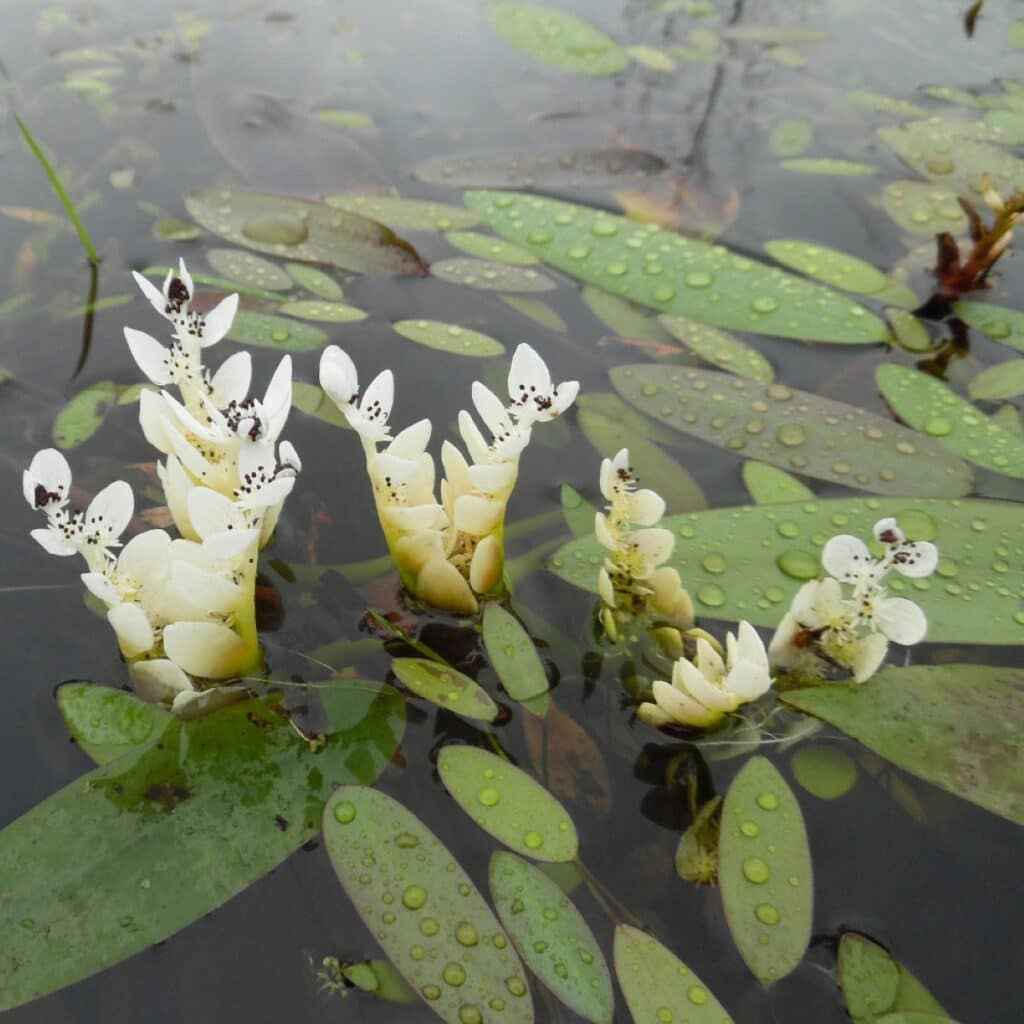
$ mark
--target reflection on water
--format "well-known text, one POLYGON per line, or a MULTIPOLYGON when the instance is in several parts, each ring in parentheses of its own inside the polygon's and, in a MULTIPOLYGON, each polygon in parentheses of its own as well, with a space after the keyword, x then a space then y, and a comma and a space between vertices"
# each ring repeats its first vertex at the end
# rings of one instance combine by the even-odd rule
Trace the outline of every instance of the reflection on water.
MULTIPOLYGON (((635 64, 616 78, 571 77, 529 61, 495 36, 479 3, 200 4, 181 12, 162 4, 33 5, 7 0, 0 53, 0 364, 12 377, 0 385, 4 502, 2 628, 10 652, 2 740, 9 784, 0 789, 0 821, 7 822, 86 770, 53 709, 53 685, 71 676, 120 684, 126 676, 106 630, 96 628, 65 565, 34 550, 17 478, 32 451, 47 444, 54 416, 70 396, 101 382, 135 384, 139 376, 120 335, 136 296, 127 271, 186 257, 195 268, 221 240, 191 231, 181 197, 201 187, 230 184, 311 197, 366 189, 458 203, 458 190, 417 180, 412 167, 465 154, 548 148, 625 147, 651 151, 670 165, 656 184, 617 192, 558 180, 541 191, 615 209, 617 203, 753 254, 772 237, 815 238, 889 269, 908 252, 905 233, 877 209, 881 184, 908 174, 873 135, 877 116, 847 100, 852 89, 870 90, 941 110, 915 90, 924 84, 983 90, 1014 67, 1004 39, 1007 10, 990 0, 970 43, 963 37, 960 3, 609 2, 568 4, 623 41, 690 50, 671 73, 635 64), (28 122, 53 157, 104 258, 94 277, 10 117, 14 109, 28 122), (814 156, 869 162, 875 177, 833 177, 786 172, 772 148, 773 130, 785 119, 812 123, 814 156), (822 40, 774 48, 722 30, 758 24, 822 31, 822 40)), ((529 717, 501 735, 516 760, 544 771, 572 807, 591 870, 725 1000, 738 1023, 847 1020, 829 972, 838 931, 855 928, 884 942, 964 1021, 1010 1020, 1018 986, 1006 966, 1020 950, 1012 914, 1013 826, 860 754, 858 785, 837 805, 802 794, 818 877, 814 940, 807 964, 766 995, 735 956, 715 891, 679 882, 671 862, 678 834, 691 820, 690 786, 706 800, 734 773, 728 749, 696 752, 629 725, 619 683, 578 665, 590 602, 546 573, 525 577, 517 597, 547 629, 560 681, 545 736, 529 717)), ((313 963, 330 954, 359 960, 378 951, 339 889, 323 851, 299 850, 272 875, 172 940, 104 974, 8 1015, 13 1022, 111 1021, 133 1005, 154 1021, 328 1019, 347 1013, 368 1021, 430 1020, 430 1011, 353 999, 344 1004, 319 990, 313 963)), ((356 357, 365 376, 395 366, 403 423, 431 415, 446 434, 473 379, 502 369, 428 351, 394 334, 387 325, 402 319, 443 319, 542 350, 555 378, 579 377, 585 392, 606 390, 609 366, 655 357, 654 343, 614 337, 561 276, 540 324, 494 295, 429 278, 350 277, 345 301, 372 314, 360 323, 320 325, 356 357)), ((313 651, 335 665, 369 646, 360 621, 367 602, 389 606, 395 584, 325 573, 312 585, 285 566, 360 562, 384 553, 354 438, 296 413, 291 428, 306 469, 271 551, 264 591, 279 629, 267 640, 276 676, 309 676, 310 662, 288 652, 313 651)), ((462 721, 411 707, 403 757, 382 782, 442 835, 476 879, 483 879, 492 846, 454 816, 428 756, 444 740, 475 735, 462 721)), ((880 348, 840 350, 762 337, 755 343, 786 383, 888 415, 872 384, 880 348)), ((511 523, 557 504, 562 482, 593 498, 598 456, 574 421, 537 437, 509 514, 511 523)), ((134 407, 106 402, 101 427, 75 454, 76 478, 87 493, 121 472, 160 503, 134 407)), ((744 502, 737 457, 677 436, 669 454, 685 463, 714 507, 744 502)), ((947 372, 961 382, 992 360, 992 343, 977 334, 947 372)), ((473 656, 466 637, 437 622, 422 639, 461 658, 473 656)), ((427 263, 458 255, 437 231, 409 235, 427 263)), ((1008 303, 1022 281, 1019 262, 1005 261, 993 298, 1008 303)), ((555 534, 550 522, 510 544, 513 558, 555 534)), ((925 295, 930 248, 910 262, 909 283, 925 295)), ((297 379, 315 383, 317 352, 297 356, 297 379)), ((592 924, 605 926, 598 906, 581 888, 577 899, 592 924)), ((383 679, 388 659, 379 651, 362 670, 383 679)), ((275 354, 253 349, 258 374, 269 372, 275 354)), ((559 1020, 552 1004, 539 999, 539 1019, 559 1020)), ((1005 483, 998 496, 1021 498, 1019 485, 1005 483)), ((1011 660, 1005 648, 982 660, 1011 660)))

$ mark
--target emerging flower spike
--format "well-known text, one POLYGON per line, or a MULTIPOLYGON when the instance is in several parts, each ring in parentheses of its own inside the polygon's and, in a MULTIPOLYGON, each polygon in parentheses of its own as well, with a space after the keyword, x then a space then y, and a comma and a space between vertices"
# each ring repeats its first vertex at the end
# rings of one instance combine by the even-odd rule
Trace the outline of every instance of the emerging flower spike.
POLYGON ((629 460, 628 449, 623 448, 611 459, 603 459, 600 472, 600 489, 607 502, 606 512, 595 515, 595 534, 607 554, 598 574, 598 589, 603 605, 599 616, 605 632, 613 641, 618 638, 622 624, 629 619, 646 613, 658 622, 682 631, 693 626, 694 614, 692 602, 675 568, 663 564, 671 557, 675 540, 671 531, 657 526, 665 511, 665 502, 654 490, 637 488, 637 479, 629 460))
POLYGON ((757 699, 769 689, 772 683, 768 657, 761 638, 747 621, 739 623, 738 636, 727 634, 725 661, 705 638, 698 638, 695 662, 682 657, 674 663, 671 683, 661 680, 653 681, 654 702, 645 702, 640 705, 637 715, 651 726, 680 725, 707 728, 720 724, 725 716, 743 704, 757 699))
POLYGON ((440 485, 440 502, 434 493, 435 463, 426 449, 432 430, 430 420, 422 420, 392 436, 389 423, 394 399, 394 378, 390 369, 379 373, 362 393, 356 368, 350 357, 336 345, 326 348, 320 362, 320 384, 361 438, 381 526, 405 588, 424 602, 457 614, 472 614, 478 609, 478 596, 496 591, 502 583, 504 557, 502 537, 506 507, 517 478, 519 457, 530 441, 533 424, 550 421, 570 406, 579 390, 575 381, 553 386, 546 363, 529 345, 521 344, 513 355, 507 405, 479 381, 472 385, 472 403, 489 435, 488 440, 467 410, 459 413, 458 424, 470 461, 448 440, 440 450, 445 476, 440 485))
POLYGON ((824 547, 821 564, 830 575, 822 580, 809 581, 797 592, 768 649, 773 665, 805 674, 820 674, 825 660, 848 670, 856 682, 864 682, 876 672, 885 659, 890 641, 910 647, 924 639, 928 621, 919 606, 906 598, 890 598, 882 582, 891 571, 912 578, 930 577, 938 563, 938 550, 932 542, 909 542, 892 517, 879 520, 874 527, 875 540, 883 546, 883 556, 875 559, 863 541, 851 535, 834 536, 824 547), (849 597, 843 597, 842 583, 853 587, 849 597))

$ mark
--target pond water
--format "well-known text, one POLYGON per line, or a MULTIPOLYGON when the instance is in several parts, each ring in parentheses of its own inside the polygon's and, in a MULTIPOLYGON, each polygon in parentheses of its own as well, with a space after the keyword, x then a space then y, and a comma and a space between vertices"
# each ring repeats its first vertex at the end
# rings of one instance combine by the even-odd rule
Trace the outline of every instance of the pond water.
MULTIPOLYGON (((0 589, 0 635, 8 652, 0 820, 5 825, 93 767, 60 720, 53 688, 71 678, 124 687, 129 677, 108 629, 87 610, 72 561, 46 557, 27 534, 38 523, 19 498, 19 476, 73 395, 97 388, 102 414, 68 455, 83 496, 124 475, 147 507, 164 504, 134 403, 109 400, 141 379, 121 334, 125 323, 155 332, 154 317, 128 273, 186 258, 193 273, 224 276, 216 251, 236 244, 196 226, 183 198, 211 186, 305 197, 363 193, 463 204, 462 184, 511 188, 659 223, 761 261, 771 238, 814 241, 857 256, 894 278, 850 299, 876 314, 933 294, 934 233, 950 229, 969 252, 964 220, 936 162, 976 146, 1024 158, 1023 4, 987 0, 971 37, 964 30, 965 1, 557 2, 632 50, 613 75, 573 74, 508 43, 474 0, 408 3, 353 2, 39 5, 0 0, 0 335, 4 585, 0 589), (103 259, 94 277, 43 173, 17 132, 16 112, 50 155, 103 259), (659 173, 599 175, 583 156, 536 165, 537 151, 634 150, 665 162, 659 173), (935 116, 944 142, 904 161, 883 130, 935 116), (894 218, 893 182, 924 193, 894 218), (791 160, 853 161, 845 175, 791 160), (950 121, 1003 134, 966 141, 950 121), (492 152, 505 158, 460 169, 456 158, 492 152)), ((614 657, 595 669, 594 598, 548 570, 548 559, 570 538, 560 508, 563 484, 597 504, 599 460, 628 443, 674 514, 750 504, 742 466, 760 451, 656 423, 670 371, 704 364, 656 322, 657 301, 625 308, 611 268, 612 307, 570 272, 572 245, 528 223, 517 238, 493 196, 482 200, 492 227, 543 258, 517 273, 544 274, 552 289, 525 293, 468 286, 432 275, 360 275, 325 266, 365 320, 314 324, 355 358, 363 378, 394 368, 398 425, 431 416, 437 436, 450 436, 476 378, 500 387, 514 345, 529 341, 559 380, 578 378, 587 401, 535 435, 509 508, 507 537, 516 611, 540 645, 554 687, 548 716, 536 719, 506 697, 508 720, 484 728, 411 698, 405 736, 378 783, 437 833, 484 892, 494 841, 460 812, 437 776, 436 752, 447 741, 491 748, 485 733, 562 800, 576 824, 589 881, 571 892, 609 959, 616 917, 644 926, 688 965, 740 1024, 849 1021, 835 973, 839 936, 856 931, 887 948, 961 1024, 1017 1020, 1022 946, 1016 900, 1020 846, 1016 824, 894 766, 831 726, 794 745, 777 741, 796 713, 763 732, 761 749, 793 787, 806 822, 814 868, 813 936, 801 965, 767 990, 748 970, 730 935, 718 888, 680 880, 672 861, 681 832, 691 823, 690 781, 703 803, 726 789, 752 750, 731 733, 697 746, 638 722, 614 657), (477 360, 412 343, 390 325, 420 318, 457 324, 503 341, 508 355, 477 360), (836 800, 809 792, 793 757, 812 743, 856 778, 836 800), (653 419, 611 398, 610 369, 640 362, 662 366, 635 404, 653 419)), ((138 1013, 153 1021, 431 1020, 428 1007, 330 991, 319 977, 324 956, 358 962, 381 952, 343 891, 317 838, 247 889, 173 937, 103 972, 6 1012, 13 1022, 107 1021, 138 1013)), ((273 679, 296 684, 324 679, 331 668, 394 684, 389 654, 363 616, 401 608, 393 570, 361 564, 386 555, 355 435, 295 410, 287 428, 304 468, 261 569, 265 649, 273 679)), ((965 594, 963 603, 936 608, 939 636, 890 656, 890 664, 1019 666, 1024 525, 1011 507, 955 514, 942 474, 960 472, 932 413, 919 443, 936 445, 936 469, 914 461, 857 489, 853 448, 816 453, 831 424, 814 406, 791 421, 770 461, 799 473, 818 499, 851 499, 870 526, 870 493, 898 496, 903 510, 925 509, 945 562, 930 593, 965 594), (960 575, 989 522, 1005 534, 974 588, 960 575)), ((768 361, 777 382, 897 421, 874 376, 883 362, 928 371, 965 396, 980 372, 1013 356, 986 332, 930 319, 931 351, 876 344, 823 344, 737 329, 734 334, 768 361)), ((780 618, 795 578, 774 568, 795 535, 763 516, 774 539, 750 568, 743 524, 721 552, 682 570, 702 626, 721 637, 742 615, 767 628, 780 618)), ((404 611, 400 623, 499 695, 473 636, 454 619, 404 611)), ((1005 503, 1024 499, 1024 461, 1009 466, 979 453, 971 494, 1005 503)), ((1021 310, 1022 261, 1010 250, 976 300, 1021 310)), ((442 230, 395 227, 427 265, 464 256, 442 230)), ((993 401, 990 376, 979 406, 1018 439, 1022 386, 993 401)), ((296 380, 316 384, 320 342, 293 355, 296 380)), ((538 1021, 578 1019, 534 984, 538 1021)), ((252 346, 256 381, 267 380, 280 354, 252 346)), ((754 290, 743 299, 765 316, 786 299, 754 290)), ((1004 200, 1024 179, 1012 158, 998 180, 1004 200)), ((242 310, 271 313, 276 301, 244 294, 242 310)), ((608 56, 590 42, 569 52, 597 63, 608 56)), ((893 1019, 892 1024, 935 1024, 935 1015, 893 1019)), ((87 876, 91 850, 74 851, 87 876)), ((620 994, 614 1020, 631 1019, 620 994)), ((287 330, 268 347, 290 348, 287 330)))

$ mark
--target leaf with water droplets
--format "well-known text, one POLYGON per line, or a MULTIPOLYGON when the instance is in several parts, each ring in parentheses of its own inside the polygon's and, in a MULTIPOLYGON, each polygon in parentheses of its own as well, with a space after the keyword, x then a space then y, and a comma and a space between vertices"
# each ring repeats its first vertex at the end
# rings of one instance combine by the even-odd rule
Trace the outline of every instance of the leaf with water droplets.
POLYGON ((886 288, 889 282, 885 274, 869 263, 853 255, 817 243, 788 239, 779 239, 766 242, 763 248, 778 262, 836 288, 860 294, 872 294, 886 288))
POLYGON ((471 256, 484 260, 521 266, 528 266, 540 262, 536 256, 498 237, 477 232, 467 231, 451 231, 446 233, 445 238, 450 244, 471 256))
POLYGON ((615 1000, 608 968, 594 935, 581 914, 556 883, 537 867, 510 853, 498 851, 492 855, 489 874, 491 894, 500 919, 526 964, 557 997, 576 1014, 595 1024, 612 1024, 615 1000))
POLYGON ((131 751, 137 750, 161 734, 174 719, 170 712, 120 689, 84 682, 67 682, 57 688, 58 709, 75 741, 96 764, 104 765, 131 751))
POLYGON ((624 338, 646 340, 661 346, 670 342, 670 336, 655 318, 615 295, 591 285, 584 285, 581 291, 581 296, 592 314, 619 336, 624 338))
POLYGON ((312 321, 334 323, 356 322, 367 318, 368 313, 345 303, 319 300, 301 300, 282 304, 278 309, 278 313, 285 316, 312 321))
POLYGON ((771 465, 754 461, 748 461, 743 464, 743 477, 744 483, 754 502, 759 505, 809 500, 814 498, 814 493, 806 485, 789 473, 771 465))
POLYGON ((917 370, 897 364, 883 364, 876 369, 876 381, 883 396, 900 419, 935 439, 954 453, 998 473, 1024 479, 1024 440, 1005 431, 968 401, 957 395, 944 383, 917 370))
POLYGON ((877 173, 877 169, 873 166, 860 162, 827 158, 798 157, 781 161, 780 167, 798 173, 840 177, 855 177, 871 175, 877 173))
POLYGON ((801 962, 811 936, 813 909, 813 875, 806 830, 798 802, 778 770, 763 756, 751 757, 732 781, 723 804, 719 846, 719 881, 727 922, 740 953, 754 975, 767 987, 790 973, 801 962))
POLYGON ((446 1024, 480 1024, 496 1015, 509 1024, 533 1024, 533 1008, 523 968, 507 936, 468 875, 432 831, 392 797, 364 786, 338 787, 323 812, 325 846, 339 880, 371 933, 406 981, 446 1024))
POLYGON ((299 263, 290 262, 285 265, 287 271, 298 285, 307 291, 321 298, 331 301, 341 301, 344 297, 343 289, 334 279, 322 271, 314 267, 299 263))
POLYGON ((968 392, 974 400, 1000 400, 1018 397, 1024 393, 1024 359, 1016 359, 987 367, 974 377, 968 384, 968 392))
POLYGON ((466 204, 481 214, 498 233, 537 254, 544 262, 586 282, 660 312, 682 315, 720 327, 808 340, 854 344, 884 341, 888 334, 884 324, 873 314, 841 294, 717 246, 586 206, 513 192, 473 191, 465 193, 466 204))
POLYGON ((322 329, 272 314, 257 313, 241 309, 237 314, 227 334, 227 338, 246 344, 292 352, 303 352, 318 349, 327 344, 328 336, 322 329))
POLYGON ((492 666, 510 697, 519 702, 526 702, 528 709, 542 716, 547 712, 549 683, 544 667, 533 641, 514 615, 492 601, 484 608, 481 630, 482 639, 492 666))
POLYGON ((693 443, 675 431, 662 426, 658 422, 639 412, 614 393, 587 390, 578 395, 575 405, 576 409, 591 411, 626 428, 632 433, 639 434, 660 445, 668 445, 687 448, 693 443))
POLYGON ((506 348, 500 341, 488 335, 454 324, 430 320, 404 320, 393 324, 394 330, 403 337, 430 348, 453 354, 474 357, 489 357, 503 354, 506 348))
POLYGON ((52 436, 55 444, 61 449, 68 450, 76 447, 92 437, 101 426, 117 398, 117 386, 111 381, 101 381, 91 385, 74 395, 58 413, 52 428, 52 436))
MULTIPOLYGON (((176 718, 142 745, 80 777, 4 828, 0 835, 0 871, 4 879, 4 899, 0 908, 0 1011, 17 1006, 99 972, 162 941, 213 910, 276 867, 320 830, 320 809, 336 783, 373 782, 398 747, 404 725, 404 703, 392 688, 364 681, 341 681, 318 688, 331 723, 338 725, 316 750, 295 732, 275 700, 247 700, 186 723, 176 718)), ((102 730, 91 734, 105 744, 102 730)))
POLYGON ((616 976, 635 1024, 651 1024, 656 1021, 672 1023, 676 1018, 676 1013, 685 1014, 684 1019, 692 1024, 733 1024, 733 1020, 715 997, 702 983, 672 952, 651 936, 630 925, 620 924, 616 926, 614 942, 614 964, 616 976))
POLYGON ((768 384, 774 380, 774 370, 766 358, 750 345, 725 332, 683 317, 663 314, 659 319, 672 335, 705 361, 726 371, 753 380, 768 384))
MULTIPOLYGON (((669 563, 679 571, 700 615, 734 621, 746 619, 759 626, 775 627, 802 582, 823 575, 819 555, 830 536, 844 532, 869 539, 877 519, 895 517, 909 538, 936 541, 941 555, 936 574, 929 579, 908 580, 895 574, 885 580, 892 596, 912 598, 928 616, 928 641, 963 644, 1020 644, 1024 638, 1024 616, 1018 595, 1024 591, 1024 564, 1020 561, 1020 504, 988 500, 880 499, 867 497, 793 502, 788 504, 726 508, 666 517, 660 524, 678 535, 669 563)), ((592 536, 571 541, 556 552, 549 566, 556 575, 581 589, 596 592, 597 570, 605 553, 592 536)))
POLYGON ((658 363, 615 367, 610 373, 611 382, 622 397, 663 424, 729 450, 812 477, 884 494, 961 496, 971 488, 971 470, 937 441, 854 406, 777 384, 766 385, 721 373, 690 368, 670 368, 658 363))
POLYGON ((237 245, 292 260, 332 264, 355 272, 404 275, 424 273, 423 263, 410 244, 376 221, 316 202, 286 196, 208 188, 193 193, 184 200, 188 211, 203 227, 237 245))
POLYGON ((846 932, 840 939, 838 957, 838 976, 847 1009, 855 1024, 878 1024, 881 1015, 904 1012, 934 1014, 936 1023, 949 1020, 943 1008, 910 972, 883 948, 865 937, 853 932, 846 932))
POLYGON ((396 677, 416 695, 465 718, 492 722, 499 716, 499 708, 486 692, 472 679, 450 667, 425 658, 394 658, 391 667, 396 677))
MULTIPOLYGON (((782 697, 787 703, 824 720, 868 746, 874 752, 916 776, 1017 823, 1024 824, 1024 778, 1019 770, 1024 750, 1024 705, 1020 697, 1024 674, 1018 669, 963 664, 885 669, 862 686, 826 686, 787 692, 782 697)), ((988 639, 983 626, 976 639, 988 639)))
POLYGON ((437 761, 437 768, 443 783, 455 800, 478 825, 514 851, 538 861, 563 862, 575 860, 578 850, 578 839, 575 827, 564 807, 535 779, 503 758, 479 748, 459 745, 448 745, 442 749, 437 761))
POLYGON ((804 151, 811 142, 813 137, 813 124, 806 118, 787 118, 778 122, 773 128, 769 142, 770 147, 775 156, 782 158, 789 158, 797 156, 804 151))
POLYGON ((220 248, 207 250, 206 257, 211 267, 219 274, 226 278, 255 288, 276 291, 287 291, 293 287, 293 280, 285 271, 275 264, 244 250, 220 248))
POLYGON ((547 6, 515 0, 492 0, 487 7, 487 15, 493 27, 506 42, 543 63, 573 73, 594 76, 613 75, 627 67, 628 58, 622 48, 611 38, 587 22, 569 14, 547 6))
POLYGON ((932 339, 928 329, 922 321, 912 313, 905 309, 889 308, 886 312, 896 340, 901 347, 908 351, 915 352, 929 352, 933 347, 932 339))
POLYGON ((472 227, 480 222, 479 216, 463 207, 433 201, 360 194, 326 196, 325 202, 328 206, 377 221, 394 230, 429 231, 448 231, 472 227))
POLYGON ((954 304, 954 313, 971 327, 982 332, 993 340, 1024 352, 1024 312, 987 303, 963 300, 954 304))
POLYGON ((541 292, 553 290, 556 286, 551 279, 534 269, 465 257, 442 260, 432 264, 430 270, 434 277, 452 283, 481 289, 511 292, 541 292))
POLYGON ((882 195, 883 210, 904 230, 930 237, 944 231, 959 235, 967 230, 967 216, 960 206, 954 191, 935 184, 908 180, 898 180, 886 185, 882 195))

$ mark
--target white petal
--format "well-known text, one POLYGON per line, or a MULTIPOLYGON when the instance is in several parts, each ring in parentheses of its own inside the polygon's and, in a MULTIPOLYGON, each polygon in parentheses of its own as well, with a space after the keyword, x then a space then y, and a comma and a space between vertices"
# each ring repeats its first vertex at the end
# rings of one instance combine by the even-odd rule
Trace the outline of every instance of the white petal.
POLYGON ((674 548, 675 540, 674 534, 667 529, 652 527, 634 532, 630 537, 629 541, 630 547, 639 552, 645 560, 648 574, 664 563, 671 555, 674 548))
POLYGON ((887 563, 902 575, 913 578, 921 578, 929 576, 935 571, 938 561, 938 550, 935 545, 929 542, 909 542, 901 545, 888 556, 887 563))
POLYGON ((243 514, 233 502, 223 494, 206 487, 194 487, 188 495, 188 509, 190 519, 198 535, 203 538, 228 530, 244 531, 248 526, 243 514))
POLYGON ((611 531, 607 517, 602 512, 595 512, 595 534, 598 541, 604 549, 615 552, 624 546, 616 534, 611 531))
POLYGON ((237 584, 217 573, 209 572, 187 562, 181 561, 174 564, 171 571, 171 583, 191 604, 203 608, 207 613, 225 615, 237 608, 245 592, 237 584))
POLYGON ((475 614, 478 609, 478 603, 468 583, 454 566, 441 556, 427 562, 418 575, 415 586, 415 592, 418 597, 437 608, 463 615, 475 614))
POLYGON ((497 463, 475 465, 469 468, 469 477, 474 489, 489 495, 507 497, 515 483, 519 466, 515 463, 501 462, 497 463))
POLYGON ((493 392, 479 381, 475 381, 472 386, 471 397, 478 414, 494 438, 498 438, 512 431, 513 425, 505 406, 493 392))
POLYGON ((767 672, 769 664, 763 641, 760 636, 750 623, 744 620, 739 623, 738 630, 738 660, 748 662, 761 667, 767 672))
POLYGON ((351 421, 353 428, 369 440, 385 440, 389 437, 388 422, 392 410, 394 395, 394 378, 391 370, 385 370, 376 376, 367 388, 359 403, 359 420, 351 421))
POLYGON ((257 510, 264 510, 281 504, 289 496, 295 485, 296 479, 293 475, 283 475, 260 485, 249 494, 244 494, 238 498, 237 503, 240 509, 257 510))
POLYGON ((671 717, 673 721, 680 724, 704 727, 714 724, 722 715, 709 709, 663 680, 655 680, 653 684, 653 694, 659 708, 671 717))
POLYGON ((58 556, 69 556, 78 553, 78 547, 77 543, 65 539, 63 535, 57 531, 48 527, 33 529, 29 534, 50 554, 58 556))
POLYGON ((469 474, 469 466, 461 452, 454 444, 447 440, 442 443, 441 460, 446 479, 454 498, 473 489, 473 484, 469 474))
POLYGON ((193 690, 191 680, 178 666, 168 659, 161 658, 135 662, 131 667, 131 673, 135 689, 140 697, 154 703, 170 702, 180 693, 193 690))
POLYGON ((639 526, 653 526, 662 518, 666 509, 666 504, 663 498, 654 491, 649 489, 641 489, 629 495, 630 522, 639 526))
POLYGON ((130 351, 138 366, 150 381, 159 386, 169 385, 174 379, 169 350, 156 339, 146 333, 129 327, 124 327, 124 335, 130 351))
POLYGON ((175 455, 168 455, 165 464, 157 464, 158 471, 164 490, 165 499, 175 523, 182 536, 192 540, 199 539, 193 526, 188 512, 188 497, 192 489, 196 486, 175 455))
POLYGON ((352 360, 342 349, 335 345, 330 345, 323 352, 319 366, 319 379, 321 387, 344 413, 359 391, 357 370, 352 360))
POLYGON ((143 608, 138 603, 125 603, 116 605, 109 610, 107 617, 117 636, 122 653, 128 658, 135 657, 151 649, 155 641, 153 629, 143 608))
POLYGON ((638 718, 646 724, 656 728, 660 728, 673 723, 675 719, 656 704, 648 702, 642 702, 637 711, 638 718))
POLYGON ((803 629, 793 612, 787 612, 781 620, 769 645, 768 652, 771 665, 783 668, 789 668, 796 658, 799 651, 794 642, 797 635, 803 629))
POLYGON ((239 674, 251 653, 240 636, 224 624, 209 622, 177 622, 166 626, 163 633, 164 647, 169 658, 185 671, 194 676, 209 678, 227 678, 239 674))
POLYGON ((882 633, 874 633, 860 639, 856 642, 852 662, 849 667, 852 673, 855 682, 862 683, 874 675, 886 657, 888 641, 882 633))
POLYGON ((83 583, 90 592, 109 607, 120 603, 120 597, 116 588, 107 576, 100 572, 88 572, 80 575, 83 583))
POLYGON ((300 472, 302 468, 302 463, 298 453, 294 446, 290 441, 285 440, 280 442, 278 450, 278 462, 281 466, 290 468, 296 473, 300 472))
POLYGON ((139 420, 143 435, 150 444, 163 454, 170 455, 174 449, 168 432, 176 431, 176 424, 169 422, 168 411, 160 393, 146 388, 140 393, 139 412, 139 420))
POLYGON ((458 417, 458 426, 460 434, 465 444, 471 460, 475 463, 481 464, 487 462, 490 455, 489 446, 472 417, 467 411, 461 410, 458 417))
POLYGON ((697 638, 695 663, 700 672, 708 679, 717 682, 721 681, 726 676, 726 668, 720 655, 703 636, 697 638))
POLYGON ((285 355, 278 365, 269 383, 262 402, 263 408, 272 425, 271 434, 275 440, 285 425, 292 403, 292 364, 290 355, 285 355))
POLYGON ((106 537, 117 539, 129 523, 134 513, 134 495, 131 487, 126 481, 115 481, 102 489, 89 504, 86 514, 86 530, 96 530, 106 537))
POLYGON ((53 447, 37 451, 28 468, 23 474, 23 492, 26 500, 33 508, 37 507, 36 484, 42 485, 49 494, 57 494, 61 503, 67 500, 70 489, 72 477, 70 466, 63 454, 53 447))
POLYGON ((416 506, 389 506, 381 509, 381 519, 386 525, 402 532, 413 533, 439 529, 447 523, 443 508, 437 504, 428 504, 416 506))
POLYGON ((165 530, 151 529, 138 534, 129 540, 120 553, 117 562, 118 574, 129 577, 137 582, 143 583, 166 575, 171 538, 165 530))
MULTIPOLYGON (((223 339, 230 329, 237 312, 239 301, 239 294, 231 294, 223 299, 211 310, 204 317, 204 323, 199 343, 202 348, 210 347, 223 339)), ((191 285, 186 284, 192 296, 191 285)))
POLYGON ((893 642, 908 646, 916 644, 923 639, 927 631, 927 618, 919 606, 910 600, 903 598, 887 598, 880 601, 875 611, 874 619, 880 631, 893 642))
POLYGON ((184 259, 179 257, 179 271, 178 275, 184 285, 188 295, 188 301, 190 302, 195 298, 194 283, 192 277, 187 268, 184 259))
POLYGON ((255 558, 261 533, 258 529, 234 529, 209 535, 203 538, 202 547, 207 556, 216 561, 236 562, 243 557, 255 558))
POLYGON ((846 534, 833 537, 827 543, 822 553, 822 564, 828 574, 844 582, 854 582, 863 568, 871 564, 872 560, 867 547, 859 538, 846 534))
POLYGON ((477 495, 469 494, 458 497, 454 505, 454 526, 457 531, 466 533, 475 537, 482 537, 498 528, 505 513, 505 503, 477 495))
POLYGON ((415 459, 423 453, 430 439, 432 429, 432 425, 429 419, 424 418, 400 431, 389 444, 386 450, 386 454, 400 459, 409 460, 415 459))
POLYGON ((616 605, 616 596, 610 576, 606 568, 602 566, 599 571, 598 578, 598 593, 604 603, 613 609, 616 605))
POLYGON ((430 531, 399 537, 394 543, 394 551, 395 559, 399 566, 413 574, 418 574, 427 563, 437 557, 443 559, 443 539, 440 531, 430 531))
POLYGON ((838 583, 829 576, 825 581, 811 580, 802 585, 791 601, 790 611, 796 622, 805 628, 815 629, 825 625, 820 609, 823 602, 822 590, 828 582, 838 588, 838 583))
POLYGON ((142 292, 153 307, 161 316, 165 315, 165 310, 167 303, 165 295, 143 275, 134 270, 132 273, 134 279, 142 292))
POLYGON ((725 688, 742 702, 752 701, 764 694, 771 687, 772 679, 767 667, 750 661, 742 660, 730 670, 725 682, 725 688))
POLYGON ((551 391, 551 378, 547 365, 537 352, 528 344, 523 343, 516 347, 511 363, 508 378, 508 390, 511 401, 518 406, 535 394, 546 395, 551 391))
POLYGON ((558 384, 555 390, 552 403, 546 410, 541 410, 539 418, 543 423, 554 419, 561 415, 572 405, 579 393, 580 385, 578 381, 568 381, 558 384))
POLYGON ((501 580, 503 565, 503 545, 496 536, 490 535, 482 539, 474 552, 470 567, 470 585, 476 593, 483 594, 493 589, 501 580))
POLYGON ((224 361, 212 377, 211 384, 214 393, 212 399, 217 407, 223 409, 233 401, 237 403, 245 399, 251 386, 252 362, 250 352, 241 351, 233 354, 224 361))
POLYGON ((902 544, 906 539, 904 534, 898 525, 897 520, 893 517, 887 517, 877 521, 874 525, 873 532, 875 539, 886 544, 902 544))
POLYGON ((711 681, 694 665, 685 658, 680 658, 675 662, 673 670, 673 686, 685 693, 709 710, 723 712, 735 709, 736 703, 724 688, 711 681))

